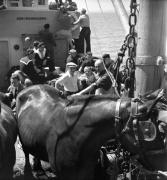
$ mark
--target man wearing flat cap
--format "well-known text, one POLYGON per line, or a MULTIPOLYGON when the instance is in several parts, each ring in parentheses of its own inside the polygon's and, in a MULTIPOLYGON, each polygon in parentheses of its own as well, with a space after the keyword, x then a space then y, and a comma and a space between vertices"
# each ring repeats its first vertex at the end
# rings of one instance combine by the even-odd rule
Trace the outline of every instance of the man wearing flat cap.
POLYGON ((77 54, 77 51, 75 49, 71 49, 69 52, 69 57, 68 55, 66 63, 72 62, 78 65, 79 57, 77 54))
POLYGON ((111 94, 115 93, 114 90, 112 82, 108 74, 105 69, 103 61, 100 59, 98 59, 97 61, 96 59, 95 66, 97 73, 96 81, 84 89, 77 93, 72 96, 78 96, 89 93, 92 91, 95 91, 95 95, 98 95, 111 94))
POLYGON ((65 73, 57 80, 55 84, 55 88, 59 91, 66 97, 73 94, 77 93, 79 89, 79 82, 78 77, 79 79, 79 73, 77 71, 77 65, 75 63, 71 62, 70 62, 66 64, 66 69, 67 69, 66 73, 65 73))

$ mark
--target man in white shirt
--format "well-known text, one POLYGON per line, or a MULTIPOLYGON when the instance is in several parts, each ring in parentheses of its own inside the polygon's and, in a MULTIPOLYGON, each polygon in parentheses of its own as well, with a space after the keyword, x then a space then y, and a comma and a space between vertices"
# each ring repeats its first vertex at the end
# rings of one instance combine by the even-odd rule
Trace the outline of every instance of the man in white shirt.
POLYGON ((61 95, 62 94, 66 97, 73 94, 77 93, 79 89, 78 86, 79 88, 79 79, 78 81, 79 73, 75 70, 77 70, 77 65, 75 63, 71 62, 70 62, 65 66, 67 66, 67 70, 66 73, 65 73, 57 80, 55 84, 55 88, 59 91, 61 91, 61 95))
POLYGON ((90 38, 91 31, 90 28, 90 21, 89 17, 86 13, 86 9, 82 9, 81 12, 81 14, 78 20, 72 24, 74 24, 74 25, 79 23, 82 29, 81 30, 79 38, 80 44, 80 52, 78 53, 84 53, 84 39, 86 42, 86 52, 87 52, 91 51, 90 38))

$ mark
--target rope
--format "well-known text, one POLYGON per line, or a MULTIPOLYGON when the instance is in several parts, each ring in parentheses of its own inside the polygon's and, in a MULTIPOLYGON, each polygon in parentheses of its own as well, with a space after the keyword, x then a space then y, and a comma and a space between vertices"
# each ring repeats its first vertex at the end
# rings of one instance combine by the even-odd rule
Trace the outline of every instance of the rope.
POLYGON ((104 12, 101 6, 100 0, 97 0, 99 7, 104 19, 106 20, 104 21, 108 21, 109 20, 105 17, 104 12))
POLYGON ((116 95, 120 98, 120 95, 117 89, 117 83, 112 73, 107 69, 105 64, 104 61, 105 60, 101 60, 103 61, 103 65, 105 69, 105 70, 107 73, 112 83, 112 87, 113 87, 116 95))

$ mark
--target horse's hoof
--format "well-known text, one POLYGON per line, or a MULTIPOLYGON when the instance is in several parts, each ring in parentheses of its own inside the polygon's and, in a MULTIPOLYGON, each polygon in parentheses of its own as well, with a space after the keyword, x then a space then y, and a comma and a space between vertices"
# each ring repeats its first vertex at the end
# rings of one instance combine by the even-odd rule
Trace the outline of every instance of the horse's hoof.
POLYGON ((13 171, 14 176, 19 176, 24 174, 24 171, 18 167, 15 167, 13 171))
POLYGON ((50 178, 53 179, 53 178, 56 179, 57 177, 55 173, 51 172, 46 172, 47 177, 50 179, 50 178))
POLYGON ((48 180, 48 178, 44 171, 43 172, 41 171, 37 171, 39 172, 34 172, 33 175, 35 178, 36 179, 44 180, 48 180))
POLYGON ((45 175, 45 174, 44 170, 40 169, 41 170, 34 171, 34 173, 33 174, 38 177, 39 176, 41 176, 45 175))
POLYGON ((33 179, 33 175, 32 172, 28 171, 24 171, 24 180, 29 180, 33 179))

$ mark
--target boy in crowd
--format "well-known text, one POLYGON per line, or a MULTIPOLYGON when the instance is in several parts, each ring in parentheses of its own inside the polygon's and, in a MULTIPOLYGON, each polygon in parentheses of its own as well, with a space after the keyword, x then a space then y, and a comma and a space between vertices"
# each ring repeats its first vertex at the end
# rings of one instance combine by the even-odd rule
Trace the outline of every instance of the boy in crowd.
POLYGON ((11 85, 9 86, 8 91, 6 94, 6 97, 10 100, 11 104, 11 108, 14 109, 16 105, 16 98, 19 92, 23 90, 24 88, 20 81, 18 74, 13 73, 10 80, 11 81, 11 85))

